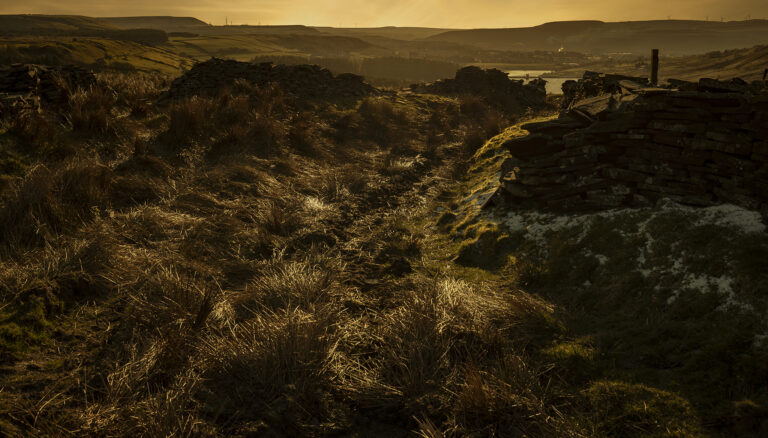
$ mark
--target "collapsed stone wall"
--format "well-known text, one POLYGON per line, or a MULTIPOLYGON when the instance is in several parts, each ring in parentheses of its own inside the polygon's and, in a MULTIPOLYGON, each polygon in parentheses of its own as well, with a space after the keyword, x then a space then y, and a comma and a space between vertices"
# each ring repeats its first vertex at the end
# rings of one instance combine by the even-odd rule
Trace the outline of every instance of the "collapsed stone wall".
POLYGON ((546 106, 546 81, 539 79, 535 79, 526 84, 521 80, 514 80, 509 78, 508 74, 496 69, 484 70, 475 66, 469 66, 458 70, 454 78, 441 80, 427 84, 415 84, 410 87, 414 92, 432 94, 455 96, 474 95, 483 98, 487 103, 500 109, 512 112, 519 112, 528 108, 539 109, 546 106))
POLYGON ((588 98, 594 97, 606 94, 622 94, 631 93, 634 89, 649 87, 651 82, 646 78, 612 74, 603 74, 595 72, 586 71, 581 80, 569 80, 564 82, 562 86, 563 95, 562 108, 567 109, 575 102, 588 98))
MULTIPOLYGON (((563 97, 562 108, 567 109, 574 103, 581 100, 606 94, 629 94, 638 89, 651 87, 650 81, 646 78, 614 74, 608 74, 586 71, 580 80, 570 80, 563 83, 563 97)), ((750 84, 739 78, 723 81, 708 78, 704 78, 697 82, 692 82, 674 79, 668 79, 663 88, 672 88, 681 91, 737 92, 746 92, 759 93, 764 87, 763 81, 754 81, 750 84)))
POLYGON ((757 86, 736 81, 723 82, 704 78, 698 83, 684 83, 684 88, 648 88, 636 83, 622 88, 613 94, 604 94, 575 102, 558 119, 522 125, 531 135, 508 140, 504 145, 513 156, 503 164, 500 188, 487 204, 558 211, 587 211, 629 206, 645 206, 665 197, 685 205, 702 206, 730 203, 768 213, 768 93, 757 86))
POLYGON ((52 67, 48 66, 25 64, 16 64, 9 66, 0 66, 0 118, 12 112, 24 109, 39 109, 40 105, 60 102, 66 97, 67 87, 71 90, 78 88, 87 89, 96 82, 95 76, 90 72, 82 68, 70 65, 52 67))
POLYGON ((252 63, 212 58, 207 61, 199 63, 172 83, 169 90, 163 93, 160 98, 161 103, 203 94, 212 94, 231 85, 239 79, 260 87, 276 82, 285 91, 292 94, 308 97, 320 97, 324 98, 368 96, 377 93, 376 89, 365 82, 363 77, 352 74, 340 74, 335 76, 327 69, 314 65, 274 65, 270 63, 252 63))

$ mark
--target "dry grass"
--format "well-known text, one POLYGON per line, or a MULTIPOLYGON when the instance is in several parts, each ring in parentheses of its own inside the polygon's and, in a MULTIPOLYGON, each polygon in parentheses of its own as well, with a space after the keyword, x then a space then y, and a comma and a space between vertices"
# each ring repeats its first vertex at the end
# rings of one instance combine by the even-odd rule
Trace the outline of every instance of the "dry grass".
POLYGON ((309 311, 315 310, 317 306, 328 301, 330 289, 333 284, 333 273, 319 266, 314 266, 306 262, 293 262, 288 264, 281 263, 269 267, 247 287, 245 293, 249 301, 256 303, 269 309, 290 309, 297 308, 309 311))
POLYGON ((132 116, 141 117, 148 115, 153 109, 152 103, 158 98, 163 89, 167 88, 170 83, 170 78, 156 73, 134 73, 130 74, 122 73, 102 73, 97 76, 100 83, 115 91, 117 98, 117 105, 126 107, 132 116))
POLYGON ((92 160, 79 160, 75 159, 66 162, 53 169, 43 165, 38 165, 29 170, 26 176, 11 189, 11 193, 0 209, 0 219, 6 225, 0 237, 7 247, 44 242, 49 240, 69 226, 75 226, 99 214, 105 203, 111 179, 110 169, 92 160))
POLYGON ((217 95, 187 99, 162 109, 149 104, 167 82, 164 78, 105 74, 95 88, 70 92, 67 126, 55 123, 57 113, 20 117, 8 138, 15 142, 40 123, 40 137, 28 137, 35 148, 72 147, 79 153, 65 160, 30 156, 33 164, 1 200, 0 339, 22 325, 26 331, 15 358, 2 358, 9 371, 0 381, 13 406, 0 402, 0 431, 31 435, 156 436, 322 436, 334 434, 415 433, 424 436, 578 436, 582 427, 572 421, 579 416, 547 363, 531 353, 542 320, 552 313, 545 303, 498 280, 466 281, 441 252, 449 245, 419 224, 427 220, 426 206, 450 183, 451 166, 504 124, 504 118, 472 119, 480 104, 423 98, 385 96, 344 103, 298 102, 275 87, 257 88, 241 81, 217 95), (450 143, 468 132, 479 134, 464 150, 450 143), (102 143, 107 155, 73 141, 102 143), (125 119, 139 126, 131 137, 125 119))
MULTIPOLYGON (((285 113, 285 98, 279 88, 273 87, 263 90, 255 90, 249 95, 233 95, 225 91, 214 97, 203 97, 197 96, 172 104, 169 111, 170 117, 168 128, 164 136, 165 140, 175 146, 176 152, 195 144, 205 145, 208 149, 207 157, 216 161, 224 156, 238 154, 253 154, 259 156, 268 156, 276 154, 289 144, 289 115, 285 113)), ((309 142, 306 134, 300 133, 293 127, 293 140, 300 149, 306 150, 308 145, 301 142, 309 142)))
POLYGON ((106 135, 116 135, 112 111, 115 106, 117 98, 117 94, 102 87, 94 86, 86 90, 79 89, 71 93, 69 97, 67 120, 74 132, 103 136, 106 135))
POLYGON ((168 128, 168 135, 171 141, 184 142, 204 134, 207 127, 210 127, 212 116, 216 109, 212 100, 199 97, 194 97, 187 100, 177 103, 172 104, 169 111, 170 120, 168 128))
POLYGON ((60 137, 62 136, 60 127, 51 115, 40 114, 35 111, 23 111, 8 121, 8 131, 16 136, 23 145, 33 149, 38 152, 47 152, 59 146, 60 137))
POLYGON ((247 321, 223 333, 214 335, 205 341, 201 356, 206 382, 201 396, 212 414, 223 415, 230 419, 262 419, 269 414, 277 400, 285 397, 288 411, 278 412, 289 419, 293 415, 301 417, 311 413, 329 384, 331 365, 335 351, 334 315, 317 312, 311 314, 295 309, 257 314, 247 321))

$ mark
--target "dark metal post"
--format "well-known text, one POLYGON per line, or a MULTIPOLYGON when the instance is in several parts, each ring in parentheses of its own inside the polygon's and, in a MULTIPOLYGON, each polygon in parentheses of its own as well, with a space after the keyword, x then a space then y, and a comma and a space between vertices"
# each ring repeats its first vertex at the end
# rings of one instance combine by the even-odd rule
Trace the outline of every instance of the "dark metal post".
POLYGON ((658 84, 659 60, 659 49, 652 49, 651 76, 650 81, 653 86, 659 85, 658 84))

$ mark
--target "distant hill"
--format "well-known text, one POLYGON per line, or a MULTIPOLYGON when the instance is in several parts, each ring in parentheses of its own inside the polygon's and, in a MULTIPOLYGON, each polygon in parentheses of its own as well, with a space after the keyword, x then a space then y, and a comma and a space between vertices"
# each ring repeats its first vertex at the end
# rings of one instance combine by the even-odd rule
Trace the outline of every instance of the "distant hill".
POLYGON ((99 20, 109 23, 114 26, 126 29, 134 29, 138 28, 151 29, 157 29, 167 31, 176 31, 184 29, 205 26, 207 28, 208 24, 196 18, 190 17, 156 16, 139 16, 137 17, 100 17, 99 20))
MULTIPOLYGON (((768 45, 762 45, 743 49, 731 49, 723 51, 714 51, 704 54, 661 58, 659 76, 663 80, 673 78, 694 81, 704 77, 719 79, 730 79, 736 77, 749 81, 761 79, 768 65, 768 45)), ((567 69, 558 69, 552 76, 567 77, 580 77, 585 70, 624 74, 631 76, 645 77, 649 76, 649 67, 647 62, 634 62, 630 60, 606 60, 567 69)))
POLYGON ((208 35, 185 37, 173 37, 165 47, 184 56, 200 60, 204 60, 213 57, 231 58, 243 61, 247 61, 255 57, 267 55, 294 56, 299 56, 307 58, 311 56, 332 57, 365 56, 392 56, 392 51, 372 44, 356 38, 318 34, 253 34, 230 34, 208 35))
POLYGON ((367 28, 345 28, 323 27, 313 27, 323 33, 335 35, 353 36, 362 38, 369 37, 381 37, 400 40, 419 40, 443 33, 452 30, 450 29, 411 27, 403 27, 387 26, 389 27, 367 28))
POLYGON ((610 53, 622 53, 645 54, 652 48, 659 48, 664 53, 674 55, 696 54, 717 50, 748 47, 768 43, 768 20, 754 20, 725 22, 682 20, 662 20, 656 21, 613 22, 587 21, 554 22, 527 28, 457 30, 426 37, 430 41, 439 41, 470 45, 486 49, 524 51, 543 50, 554 51, 562 47, 570 51, 601 54, 610 53))
POLYGON ((298 34, 319 34, 320 32, 314 28, 301 25, 240 25, 214 26, 192 17, 150 16, 142 17, 104 17, 99 19, 124 29, 135 28, 141 28, 162 30, 166 32, 185 32, 203 35, 226 35, 249 34, 281 35, 298 34))
POLYGON ((102 20, 95 18, 80 16, 32 15, 0 15, 0 37, 34 36, 41 37, 60 37, 67 36, 109 38, 155 45, 164 43, 169 39, 164 31, 158 29, 136 28, 122 28, 102 20))
POLYGON ((703 77, 709 77, 723 79, 728 79, 734 77, 740 77, 746 80, 755 80, 762 79, 764 72, 768 67, 768 44, 750 48, 729 50, 718 52, 712 52, 702 55, 685 57, 668 61, 667 65, 662 65, 662 71, 665 77, 674 77, 679 79, 694 80, 703 77))
POLYGON ((311 27, 300 25, 259 25, 255 26, 249 25, 232 25, 228 26, 210 26, 202 32, 212 35, 229 35, 248 34, 271 35, 321 35, 319 31, 311 27))
POLYGON ((120 30, 120 28, 105 21, 94 18, 82 16, 46 15, 0 15, 0 35, 16 34, 39 35, 89 33, 104 31, 111 31, 120 30))

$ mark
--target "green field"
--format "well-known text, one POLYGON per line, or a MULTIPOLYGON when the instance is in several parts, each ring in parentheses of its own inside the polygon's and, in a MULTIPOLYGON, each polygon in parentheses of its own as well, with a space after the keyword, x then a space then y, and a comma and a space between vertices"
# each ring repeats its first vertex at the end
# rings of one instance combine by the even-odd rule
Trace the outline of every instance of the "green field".
POLYGON ((173 75, 177 74, 194 64, 192 60, 161 47, 154 47, 135 42, 101 38, 55 37, 39 38, 27 37, 0 38, 0 63, 31 63, 55 65, 72 64, 92 67, 98 69, 133 70, 148 72, 156 72, 173 75))

